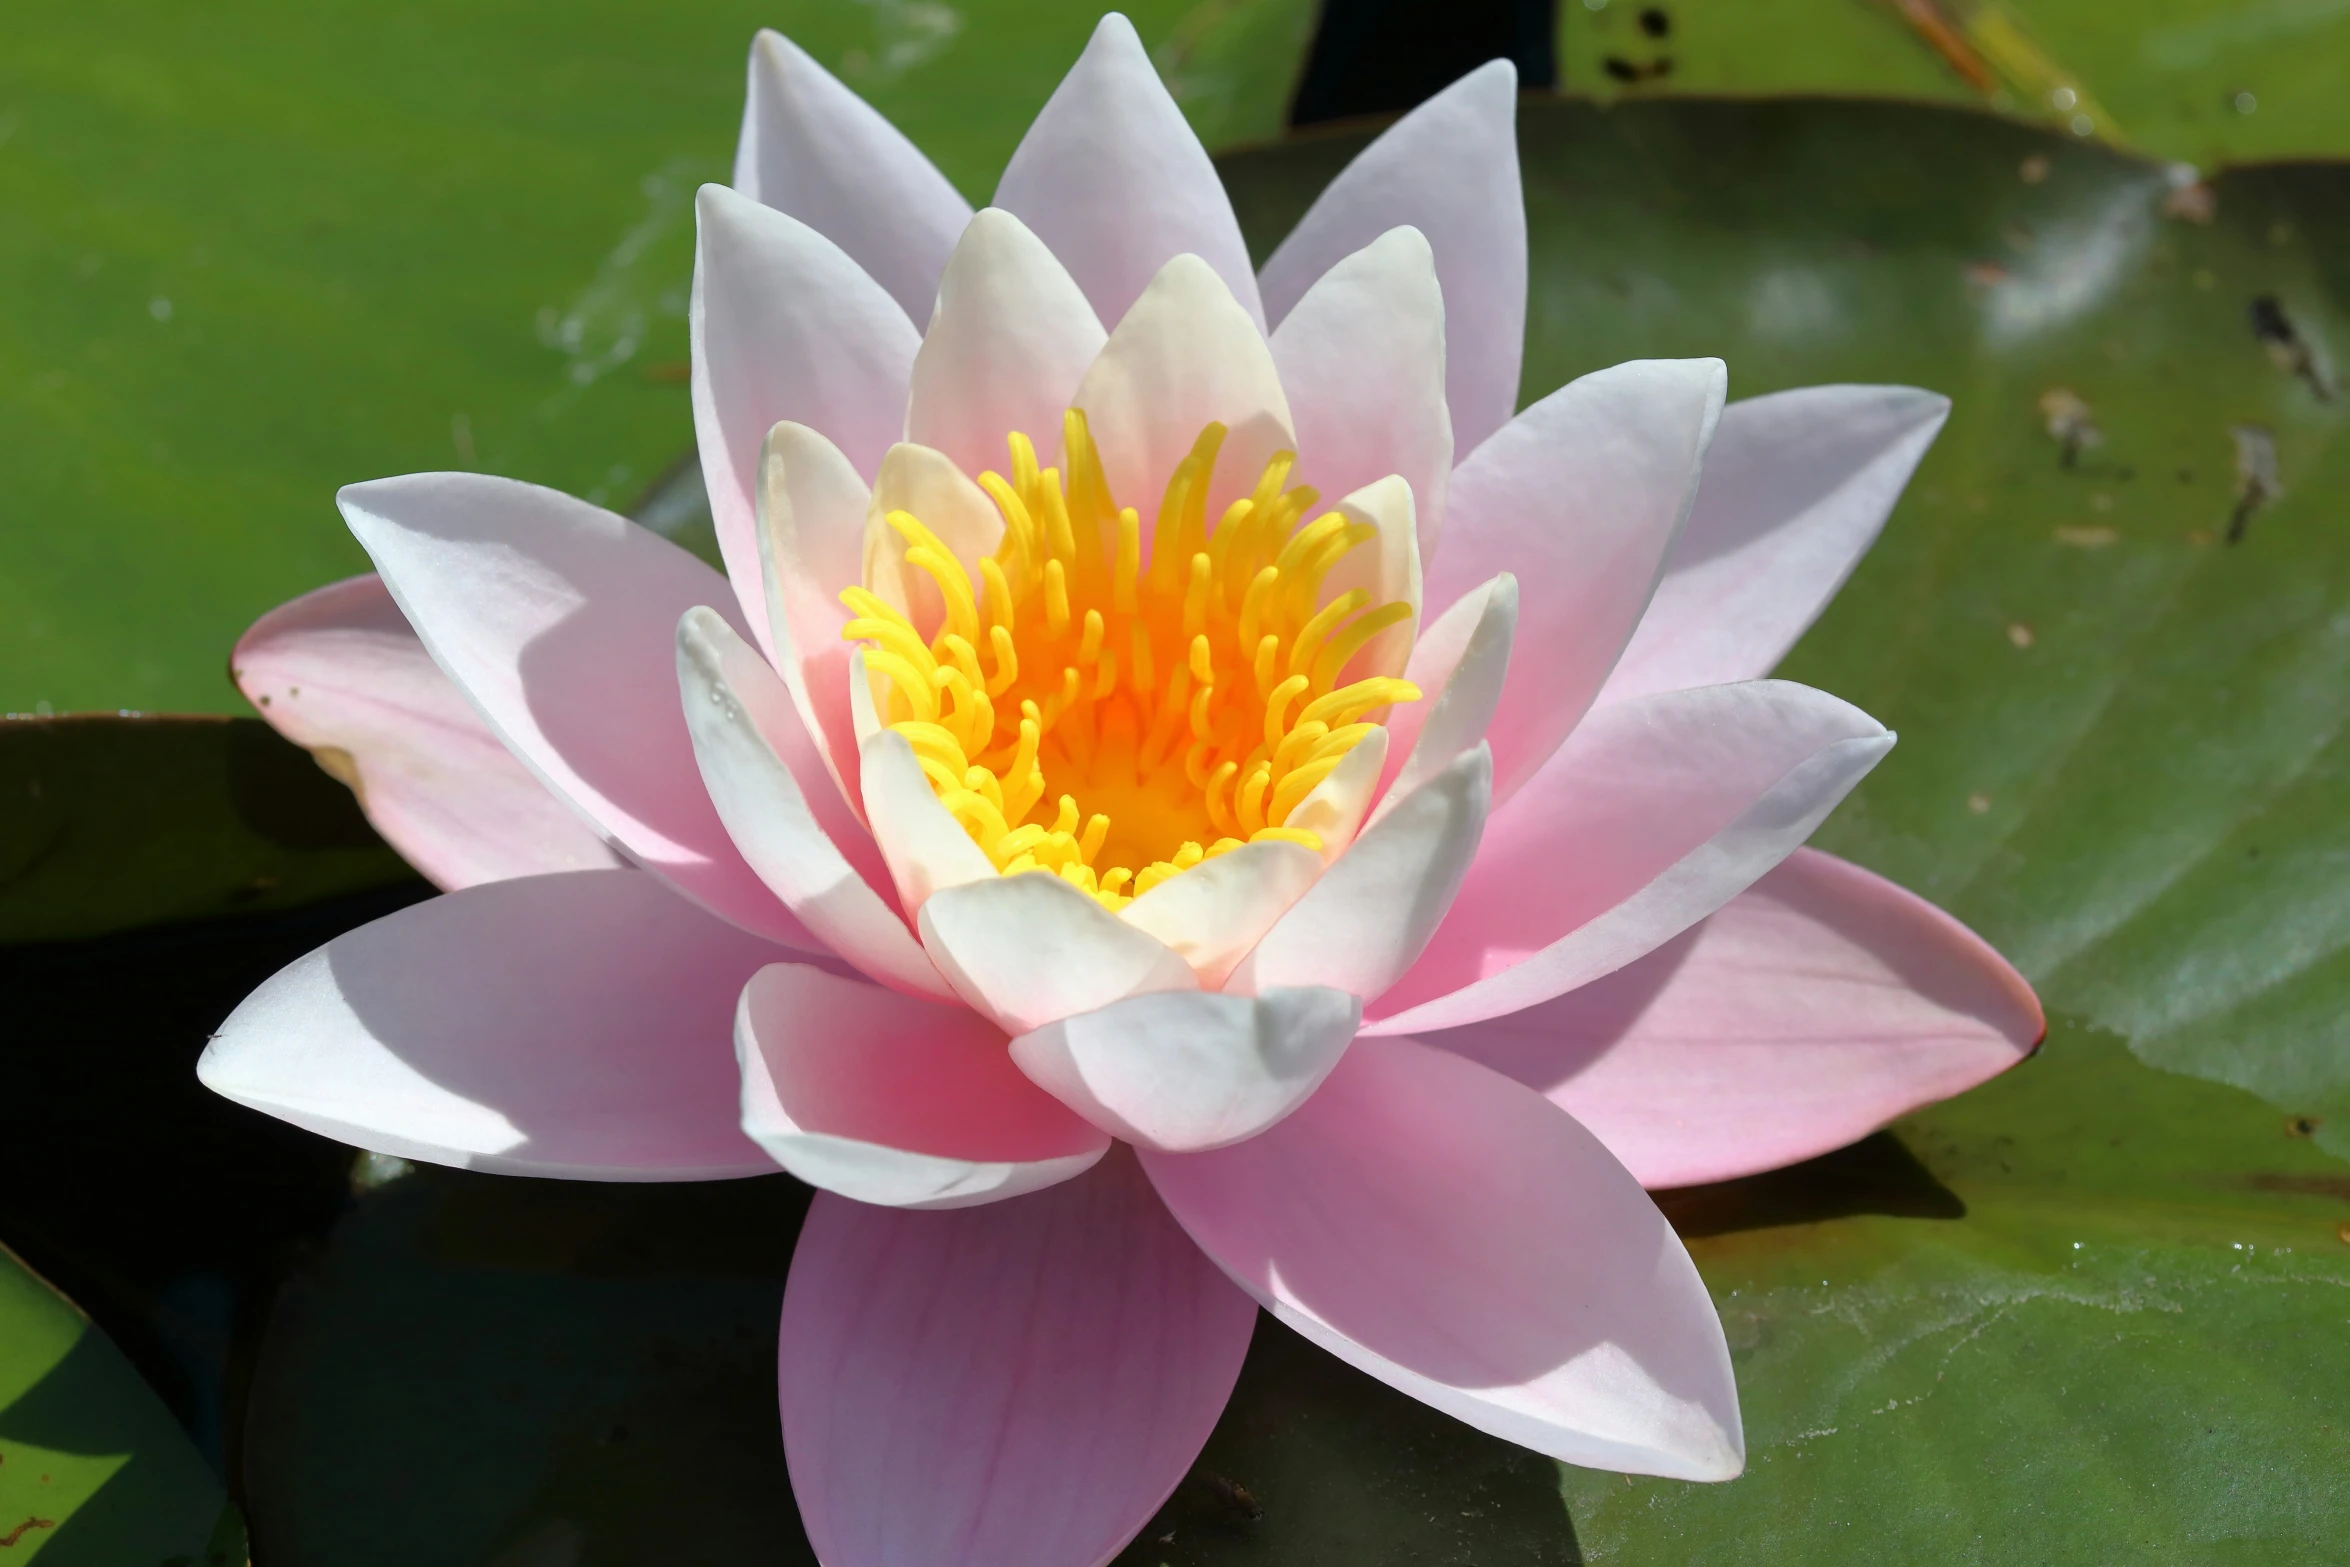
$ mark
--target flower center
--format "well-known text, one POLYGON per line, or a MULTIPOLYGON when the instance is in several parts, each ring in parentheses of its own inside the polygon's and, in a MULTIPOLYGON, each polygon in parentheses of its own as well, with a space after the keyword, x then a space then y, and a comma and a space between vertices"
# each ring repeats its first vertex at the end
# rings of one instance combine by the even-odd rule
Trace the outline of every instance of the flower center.
POLYGON ((906 737, 937 796, 1005 876, 1040 869, 1059 874, 1114 910, 1197 863, 1260 839, 1289 839, 1319 853, 1321 837, 1287 822, 1395 704, 1422 695, 1410 682, 1380 675, 1339 683, 1371 640, 1413 618, 1407 603, 1374 604, 1361 587, 1321 600, 1325 577, 1347 553, 1377 538, 1377 528, 1329 511, 1305 521, 1319 497, 1309 486, 1286 487, 1295 454, 1276 453, 1249 492, 1208 528, 1208 487, 1226 427, 1208 424, 1168 481, 1145 564, 1138 511, 1115 503, 1081 411, 1064 419, 1068 475, 1039 467, 1031 440, 1010 434, 1011 477, 979 475, 1005 524, 1000 546, 971 570, 916 517, 899 509, 884 518, 943 602, 942 624, 930 638, 868 585, 841 594, 854 615, 842 635, 862 643, 881 721, 906 737))

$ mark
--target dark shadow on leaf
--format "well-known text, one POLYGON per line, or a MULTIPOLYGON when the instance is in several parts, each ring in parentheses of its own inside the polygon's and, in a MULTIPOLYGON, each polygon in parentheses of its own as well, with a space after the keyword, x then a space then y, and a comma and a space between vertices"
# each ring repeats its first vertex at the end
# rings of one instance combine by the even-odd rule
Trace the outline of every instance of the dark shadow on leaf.
POLYGON ((1968 1210, 1957 1194, 1941 1183, 1893 1133, 1881 1131, 1846 1147, 1790 1167, 1730 1181, 1656 1192, 1657 1203, 1684 1239, 1811 1223, 1864 1214, 1946 1220, 1963 1218, 1968 1210))

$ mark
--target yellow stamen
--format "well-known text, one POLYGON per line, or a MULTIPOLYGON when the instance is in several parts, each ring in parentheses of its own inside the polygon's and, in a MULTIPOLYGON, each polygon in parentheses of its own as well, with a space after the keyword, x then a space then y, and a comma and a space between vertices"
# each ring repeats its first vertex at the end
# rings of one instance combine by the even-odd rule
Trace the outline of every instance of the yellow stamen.
POLYGON ((1114 910, 1205 861, 1268 838, 1322 849, 1316 833, 1285 825, 1289 816, 1379 724, 1375 714, 1420 694, 1409 682, 1379 675, 1338 685, 1350 662, 1375 640, 1414 619, 1408 603, 1375 604, 1363 588, 1325 595, 1323 584, 1344 555, 1377 539, 1376 529, 1334 512, 1316 514, 1316 491, 1290 482, 1295 455, 1278 452, 1211 526, 1207 498, 1227 431, 1209 424, 1168 476, 1147 538, 1137 510, 1117 505, 1084 415, 1072 409, 1061 428, 1064 468, 1044 468, 1025 434, 1008 436, 1009 475, 982 473, 977 480, 1004 518, 1002 541, 985 559, 962 561, 914 514, 886 512, 907 564, 935 584, 944 615, 930 637, 868 586, 846 590, 846 639, 863 643, 882 721, 905 735, 939 799, 1003 874, 1055 873, 1114 910))

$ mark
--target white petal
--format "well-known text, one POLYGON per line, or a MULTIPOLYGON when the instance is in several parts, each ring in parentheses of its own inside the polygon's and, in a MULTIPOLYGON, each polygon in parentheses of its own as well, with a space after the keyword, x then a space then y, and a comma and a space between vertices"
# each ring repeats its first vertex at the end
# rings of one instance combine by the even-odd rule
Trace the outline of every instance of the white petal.
POLYGON ((785 420, 772 428, 762 449, 758 495, 758 538, 773 661, 847 808, 862 818, 857 736, 850 708, 850 646, 839 634, 849 615, 839 591, 860 582, 870 491, 834 445, 809 427, 785 420))
POLYGON ((960 1208, 1017 1196, 1082 1174, 1107 1152, 1111 1141, 1037 1089, 1011 1062, 1002 1032, 962 1006, 940 1007, 798 964, 776 964, 760 970, 743 989, 735 1021, 743 1131, 800 1180, 863 1202, 915 1209, 960 1208))
POLYGON ((1010 471, 1006 435, 1014 430, 1028 435, 1040 451, 1052 451, 1078 384, 1106 341, 1106 333, 1083 293, 1049 249, 1011 213, 991 207, 976 215, 962 235, 939 283, 937 306, 915 361, 906 416, 906 440, 939 449, 968 474, 1010 471))
POLYGON ((939 891, 921 905, 918 921, 926 948, 961 996, 1013 1035, 1025 1033, 1063 1017, 1094 1010, 1136 994, 1198 988, 1192 969, 1161 941, 1112 914, 1088 894, 1049 873, 1030 872, 1008 877, 994 876, 939 891))
POLYGON ((1432 556, 1439 535, 1454 447, 1445 389, 1445 307, 1428 241, 1417 229, 1400 226, 1340 262, 1318 280, 1272 334, 1271 348, 1295 418, 1302 476, 1328 496, 1358 489, 1390 474, 1401 475, 1416 502, 1420 555, 1432 556))
POLYGON ((709 917, 639 870, 598 870, 514 878, 427 900, 349 932, 287 966, 245 999, 207 1044, 197 1075, 214 1092, 328 1137, 398 1157, 502 1173, 595 1180, 702 1180, 764 1173, 768 1164, 738 1130, 728 1020, 741 985, 780 949, 709 917))
POLYGON ((862 569, 864 585, 909 618, 924 637, 934 636, 943 623, 944 607, 935 582, 927 572, 906 563, 907 540, 885 520, 889 511, 907 511, 935 534, 967 571, 978 558, 994 553, 1003 535, 1003 518, 982 489, 944 454, 924 446, 902 441, 890 447, 879 468, 867 516, 862 569))
POLYGON ((698 240, 688 322, 695 432, 718 541, 730 576, 764 647, 766 612, 758 571, 756 489, 761 449, 773 425, 787 419, 822 431, 861 473, 871 473, 901 431, 907 384, 920 337, 902 309, 833 242, 791 217, 718 186, 704 186, 697 198, 698 240))
POLYGON ((1116 501, 1141 511, 1147 536, 1169 476, 1210 421, 1229 427, 1210 490, 1207 516, 1216 520, 1231 500, 1248 492, 1275 451, 1295 448, 1290 412, 1266 341, 1217 275, 1195 255, 1171 259, 1117 325, 1081 383, 1073 405, 1085 411, 1116 501))
POLYGON ((886 289, 916 323, 927 319, 941 269, 972 210, 941 172, 895 127, 787 38, 762 29, 751 47, 745 114, 733 170, 733 187, 744 196, 789 214, 829 239, 886 289))
POLYGON ((1130 21, 1114 13, 1103 17, 1082 55, 1036 118, 1005 170, 993 203, 1019 216, 1067 266, 1104 322, 1120 319, 1170 258, 1187 253, 1200 257, 1219 274, 1253 323, 1264 320, 1253 269, 1231 205, 1213 165, 1164 87, 1130 21))
POLYGON ((1204 988, 1219 989, 1234 966, 1322 873, 1323 859, 1299 843, 1274 840, 1249 843, 1202 863, 1153 887, 1118 912, 1118 917, 1165 943, 1190 964, 1204 988))
POLYGON ((1454 450, 1468 454, 1510 418, 1517 401, 1527 296, 1526 228, 1514 130, 1517 78, 1510 62, 1497 59, 1470 73, 1405 116, 1356 157, 1325 190, 1265 265, 1261 278, 1268 320, 1282 323, 1325 272, 1397 225, 1410 224, 1428 236, 1446 309, 1446 376, 1454 450))
POLYGON ((1238 994, 1259 994, 1278 987, 1321 985, 1341 989, 1366 1000, 1376 998, 1412 966, 1449 907, 1474 856, 1490 802, 1491 766, 1488 750, 1481 746, 1461 757, 1363 833, 1236 969, 1226 987, 1238 994))
POLYGON ((861 750, 862 786, 868 821, 896 883, 901 907, 911 914, 941 889, 997 878, 995 865, 938 799, 904 735, 884 727, 867 736, 861 750))
POLYGON ((1899 386, 1816 386, 1731 403, 1723 410, 1687 527, 1673 550, 1649 608, 1599 699, 1605 703, 1657 691, 1753 679, 1766 676, 1830 600, 1877 536, 1887 515, 1948 415, 1947 397, 1899 386))
POLYGON ((853 820, 821 825, 769 736, 797 723, 781 683, 754 651, 708 608, 686 614, 678 629, 678 671, 685 713, 703 778, 726 829, 755 871, 833 951, 887 986, 948 1002, 954 997, 901 917, 877 888, 890 887, 889 871, 873 841, 853 820))
POLYGON ((1293 1112, 1327 1078, 1354 1035, 1361 1002, 1340 991, 1309 988, 1273 990, 1257 998, 1197 992, 1143 995, 1049 1024, 1011 1041, 1010 1056, 1030 1079, 1107 1134, 1146 1148, 1177 1153, 1218 1148, 1255 1136, 1293 1112))
POLYGON ((1392 736, 1411 745, 1382 801, 1399 803, 1460 754, 1485 739, 1505 683, 1516 626, 1518 599, 1516 579, 1506 571, 1460 598, 1432 624, 1415 645, 1405 674, 1426 694, 1420 702, 1400 705, 1387 723, 1392 736))

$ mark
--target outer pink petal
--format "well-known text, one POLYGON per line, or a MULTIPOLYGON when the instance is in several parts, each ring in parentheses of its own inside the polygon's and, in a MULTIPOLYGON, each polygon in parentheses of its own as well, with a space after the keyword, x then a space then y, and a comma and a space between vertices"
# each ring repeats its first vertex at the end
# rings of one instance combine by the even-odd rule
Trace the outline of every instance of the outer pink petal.
POLYGON ((904 135, 791 41, 771 30, 761 30, 752 44, 744 119, 734 165, 733 187, 746 197, 789 214, 833 242, 888 291, 916 324, 928 320, 942 267, 972 210, 952 185, 904 135))
POLYGON ((698 239, 688 322, 696 437, 721 554, 757 642, 772 655, 757 541, 757 485, 762 446, 775 423, 787 420, 807 425, 827 437, 862 475, 870 476, 902 430, 907 385, 920 336, 904 311, 831 240, 797 220, 712 184, 697 196, 698 239))
POLYGON ((1519 617, 1504 689, 1491 727, 1497 808, 1540 767, 1593 702, 1646 608, 1657 578, 1688 514, 1724 394, 1724 368, 1719 360, 1632 361, 1581 378, 1534 405, 1469 456, 1453 476, 1448 525, 1436 558, 1427 566, 1427 605, 1438 612, 1501 571, 1514 573, 1521 588, 1519 617))
POLYGON ((283 969, 243 1001, 207 1045, 197 1075, 217 1093, 328 1137, 399 1157, 504 1173, 600 1180, 696 1180, 766 1173, 773 1165, 740 1133, 730 1022, 735 997, 750 974, 779 955, 776 947, 712 919, 637 870, 599 870, 500 881, 411 906, 340 937, 283 969))
POLYGON ((1462 1053, 1544 1093, 1594 1132, 1650 1188, 1716 1181, 1771 1169, 1843 1146, 1904 1113, 1970 1088, 2026 1057, 2045 1032, 2044 1016, 2028 984, 1979 937, 1933 905, 1850 863, 1806 848, 1676 942, 1608 977, 1527 1011, 1432 1036, 1426 1041, 1462 1053))
POLYGON ((1707 456, 1701 490, 1647 612, 1600 697, 1604 703, 1661 690, 1760 678, 1768 673, 1822 610, 1868 548, 1948 413, 1949 399, 1907 387, 1830 385, 1796 389, 1727 405, 1707 456))
POLYGON ((694 557, 632 522, 555 491, 482 474, 423 474, 347 486, 337 504, 431 655, 511 749, 546 784, 636 860, 712 911, 756 933, 809 952, 823 950, 747 865, 726 834, 701 782, 677 696, 674 639, 678 618, 697 602, 727 602, 725 582, 694 557))
POLYGON ((1458 452, 1469 453, 1511 418, 1518 392, 1527 296, 1527 241, 1514 130, 1517 78, 1511 63, 1498 59, 1469 74, 1395 123, 1340 173, 1268 261, 1261 276, 1267 319, 1280 324, 1318 279, 1343 259, 1399 224, 1416 226, 1431 243, 1445 308, 1446 374, 1453 441, 1458 452))
POLYGON ((1255 1140, 1210 1153, 1140 1156, 1161 1196, 1199 1245, 1277 1317, 1356 1367, 1475 1427, 1572 1464, 1690 1479, 1729 1479, 1743 1466, 1743 1444, 1729 1357, 1718 1318, 1696 1270, 1663 1216, 1597 1139, 1540 1097, 1468 1060, 1406 1040, 1360 1039, 1305 1107, 1255 1140))
POLYGON ((1796 848, 1894 743, 1894 737, 1860 710, 1808 687, 1776 680, 1661 694, 1595 711, 1520 797, 1495 813, 1459 896, 1418 964, 1375 1005, 1368 1032, 1420 1033, 1514 1012, 1589 982, 1646 954, 1729 901, 1796 848))
POLYGON ((1004 1033, 965 1008, 932 1004, 810 967, 778 963, 761 970, 742 992, 734 1032, 742 1073, 742 1129, 782 1165, 807 1183, 865 1202, 911 1208, 966 1207, 1013 1197, 1078 1176, 1101 1160, 1111 1141, 1029 1081, 1008 1056, 1004 1033))
POLYGON ((1343 496, 1393 474, 1407 482, 1414 503, 1420 557, 1432 557, 1439 535, 1455 448, 1445 394, 1445 308, 1428 239, 1417 229, 1400 226, 1332 266, 1272 333, 1271 347, 1294 418, 1301 477, 1327 496, 1343 496))
POLYGON ((444 890, 551 871, 613 867, 618 859, 581 819, 513 757, 431 659, 378 576, 367 574, 319 589, 268 612, 243 635, 231 657, 232 673, 240 689, 280 733, 315 753, 326 768, 352 788, 372 825, 416 868, 444 890))
POLYGON ((1265 319, 1253 270, 1232 207, 1211 161, 1162 83, 1133 26, 1123 15, 1104 15, 1085 50, 1037 117, 1004 171, 993 204, 1017 216, 1046 243, 1078 282, 1103 322, 1118 322, 1165 263, 1180 253, 1197 255, 1216 271, 1261 330, 1265 319))
POLYGON ((1087 1176, 1014 1201, 938 1214, 874 1208, 819 1193, 802 1232, 783 1303, 779 1380, 785 1452, 809 1541, 826 1567, 1099 1567, 1117 1553, 1161 1505, 1194 1461, 1235 1383, 1255 1322, 1255 1306, 1220 1276, 1167 1215, 1128 1156, 1116 1152, 1087 1176))

